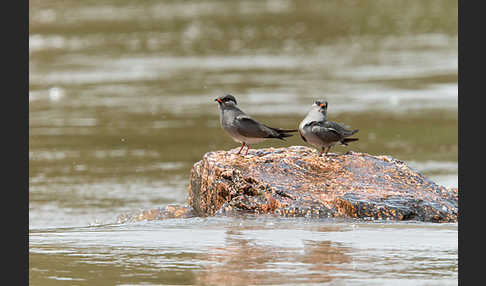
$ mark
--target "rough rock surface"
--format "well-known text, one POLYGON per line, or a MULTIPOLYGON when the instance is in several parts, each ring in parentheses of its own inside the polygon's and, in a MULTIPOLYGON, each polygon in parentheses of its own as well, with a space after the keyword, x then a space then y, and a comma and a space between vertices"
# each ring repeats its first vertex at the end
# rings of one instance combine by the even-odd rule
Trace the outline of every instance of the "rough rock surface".
POLYGON ((403 162, 387 156, 375 156, 364 153, 329 154, 325 157, 318 157, 316 150, 302 146, 293 146, 285 148, 251 149, 247 156, 236 155, 238 148, 227 151, 208 152, 203 156, 202 160, 194 164, 191 173, 187 203, 192 208, 191 213, 201 216, 205 216, 221 214, 226 215, 247 213, 258 214, 270 214, 286 216, 329 217, 426 221, 431 222, 456 222, 458 209, 458 188, 448 188, 438 185, 418 172, 411 169, 403 162))
POLYGON ((134 212, 127 213, 119 215, 117 219, 117 223, 125 223, 141 221, 161 220, 165 219, 174 218, 187 218, 194 217, 195 215, 192 207, 185 205, 169 205, 164 208, 144 209, 134 212))

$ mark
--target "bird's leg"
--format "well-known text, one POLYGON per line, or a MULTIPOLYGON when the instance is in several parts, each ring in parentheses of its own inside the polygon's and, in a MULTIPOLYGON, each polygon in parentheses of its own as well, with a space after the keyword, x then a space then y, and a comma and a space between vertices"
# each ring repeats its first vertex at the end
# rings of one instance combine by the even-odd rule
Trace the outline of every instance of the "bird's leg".
POLYGON ((326 156, 327 154, 331 148, 333 146, 328 146, 326 151, 325 154, 326 156))
POLYGON ((318 156, 321 157, 324 151, 324 148, 326 147, 321 147, 321 151, 320 149, 319 154, 318 156))
POLYGON ((240 153, 245 145, 245 142, 243 142, 241 147, 237 154, 241 154, 240 153))
POLYGON ((250 146, 251 145, 247 144, 247 149, 245 154, 246 156, 250 148, 250 146))

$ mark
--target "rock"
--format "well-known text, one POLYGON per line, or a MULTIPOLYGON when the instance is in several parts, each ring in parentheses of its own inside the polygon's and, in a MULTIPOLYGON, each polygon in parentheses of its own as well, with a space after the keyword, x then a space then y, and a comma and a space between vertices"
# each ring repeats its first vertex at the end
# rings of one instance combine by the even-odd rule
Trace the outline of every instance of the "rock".
POLYGON ((140 210, 136 212, 133 212, 119 215, 117 219, 117 223, 125 223, 141 221, 161 220, 165 219, 174 218, 189 218, 195 216, 194 211, 191 206, 183 205, 167 205, 164 209, 160 208, 148 209, 140 210))
POLYGON ((430 222, 457 222, 458 200, 458 190, 438 185, 418 172, 411 169, 403 162, 388 156, 375 156, 364 153, 349 152, 341 155, 330 154, 326 157, 318 157, 316 150, 303 146, 294 146, 285 148, 251 149, 246 156, 236 155, 238 148, 227 151, 208 152, 203 156, 202 160, 194 164, 191 173, 187 202, 195 214, 200 216, 246 214, 270 214, 282 216, 326 217, 401 220, 414 220, 430 222))

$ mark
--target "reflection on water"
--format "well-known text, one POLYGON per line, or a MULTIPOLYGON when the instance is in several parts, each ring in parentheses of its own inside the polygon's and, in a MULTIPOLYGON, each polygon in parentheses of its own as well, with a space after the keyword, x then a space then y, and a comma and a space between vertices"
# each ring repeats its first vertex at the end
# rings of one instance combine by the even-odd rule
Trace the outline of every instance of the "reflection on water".
POLYGON ((452 224, 390 223, 362 223, 350 221, 262 218, 258 219, 195 218, 183 220, 176 219, 164 221, 79 228, 33 230, 30 234, 30 279, 43 283, 62 277, 79 281, 79 285, 106 285, 107 281, 134 284, 146 283, 192 285, 260 285, 264 284, 283 285, 342 282, 334 285, 355 285, 360 281, 366 285, 394 285, 403 278, 415 285, 455 285, 457 277, 457 225, 452 224))
MULTIPOLYGON (((295 127, 305 115, 314 99, 323 98, 329 102, 329 118, 360 129, 359 142, 351 147, 353 151, 389 155, 404 161, 442 185, 457 187, 457 2, 437 0, 425 1, 296 1, 292 0, 236 1, 207 0, 201 1, 82 1, 34 0, 29 2, 29 179, 30 281, 32 285, 73 284, 105 285, 112 284, 220 284, 224 281, 231 285, 253 284, 344 283, 348 285, 405 285, 444 285, 457 284, 457 225, 438 226, 427 224, 362 224, 353 222, 222 219, 194 219, 120 225, 114 224, 119 214, 185 202, 190 168, 208 151, 235 148, 235 144, 220 128, 215 97, 227 92, 234 93, 245 112, 270 125, 295 127)), ((305 145, 298 135, 285 142, 269 141, 253 147, 305 145)), ((344 152, 350 148, 336 147, 336 152, 344 152)))

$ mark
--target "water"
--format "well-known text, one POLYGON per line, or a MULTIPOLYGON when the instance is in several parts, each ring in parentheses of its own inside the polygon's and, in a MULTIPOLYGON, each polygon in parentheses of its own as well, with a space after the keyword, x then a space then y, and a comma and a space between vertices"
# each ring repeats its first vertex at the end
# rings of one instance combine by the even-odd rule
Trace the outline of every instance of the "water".
POLYGON ((264 285, 397 285, 457 285, 457 252, 453 250, 457 244, 457 227, 451 224, 434 225, 415 223, 368 223, 348 221, 260 218, 193 218, 131 224, 30 231, 30 278, 40 284, 63 280, 68 285, 106 285, 107 281, 119 285, 129 285, 145 283, 152 285, 264 285))
MULTIPOLYGON (((441 185, 457 188, 457 57, 457 3, 451 1, 310 1, 141 1, 29 1, 29 278, 31 285, 161 285, 207 285, 294 284, 311 285, 457 285, 457 224, 434 224, 262 218, 201 218, 116 224, 118 215, 128 212, 185 203, 190 168, 205 152, 238 147, 220 128, 215 97, 229 91, 235 95, 241 108, 263 122, 283 128, 295 128, 315 99, 322 98, 329 102, 329 118, 360 129, 358 142, 347 148, 335 147, 334 152, 354 151, 390 155, 403 161, 441 185)), ((253 147, 306 145, 297 135, 284 142, 270 141, 253 147)))

